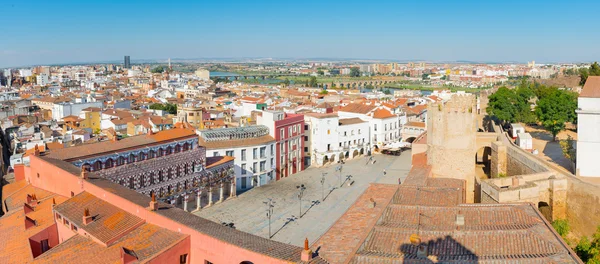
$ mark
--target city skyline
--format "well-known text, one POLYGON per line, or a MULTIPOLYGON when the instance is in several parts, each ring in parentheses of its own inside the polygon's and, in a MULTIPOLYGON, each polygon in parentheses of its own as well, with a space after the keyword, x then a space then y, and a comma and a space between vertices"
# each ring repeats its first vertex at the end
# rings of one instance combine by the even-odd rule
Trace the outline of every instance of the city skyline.
POLYGON ((109 2, 76 2, 46 3, 39 0, 5 5, 6 12, 0 19, 5 39, 0 45, 0 67, 111 61, 120 61, 125 54, 131 56, 134 61, 141 59, 165 58, 349 58, 395 60, 502 62, 588 62, 600 59, 600 51, 593 46, 600 38, 594 31, 593 12, 600 4, 592 1, 572 1, 568 3, 555 1, 530 1, 526 3, 511 1, 503 3, 466 1, 460 3, 436 1, 426 3, 406 3, 394 1, 361 2, 357 1, 330 1, 326 3, 308 1, 300 4, 263 1, 259 2, 227 1, 194 3, 186 1, 176 5, 163 2, 149 4, 137 1, 125 3, 109 2))

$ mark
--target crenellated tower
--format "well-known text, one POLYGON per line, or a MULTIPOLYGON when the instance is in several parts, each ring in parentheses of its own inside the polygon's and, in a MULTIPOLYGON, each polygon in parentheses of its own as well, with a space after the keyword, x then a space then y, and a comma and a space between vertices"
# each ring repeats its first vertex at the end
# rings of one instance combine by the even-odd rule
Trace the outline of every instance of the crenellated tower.
POLYGON ((427 121, 428 131, 427 139, 428 149, 428 165, 432 166, 432 172, 434 177, 454 178, 465 180, 466 202, 470 203, 474 203, 475 177, 475 162, 477 121, 476 116, 476 97, 471 94, 461 94, 459 95, 453 95, 451 99, 445 103, 439 102, 428 105, 427 121))

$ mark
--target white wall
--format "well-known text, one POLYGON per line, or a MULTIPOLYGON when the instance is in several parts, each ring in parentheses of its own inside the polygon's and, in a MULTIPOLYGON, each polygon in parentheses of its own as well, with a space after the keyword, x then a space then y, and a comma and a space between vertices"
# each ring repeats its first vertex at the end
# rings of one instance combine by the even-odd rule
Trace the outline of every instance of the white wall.
POLYGON ((577 153, 577 172, 580 176, 589 177, 600 177, 600 162, 598 162, 598 151, 600 148, 600 98, 580 98, 578 100, 578 105, 580 110, 578 110, 578 130, 577 153))
POLYGON ((93 107, 102 108, 103 105, 102 102, 89 102, 87 103, 62 104, 54 104, 52 110, 52 115, 53 119, 58 120, 62 120, 63 117, 71 115, 79 116, 82 110, 89 107, 93 107))

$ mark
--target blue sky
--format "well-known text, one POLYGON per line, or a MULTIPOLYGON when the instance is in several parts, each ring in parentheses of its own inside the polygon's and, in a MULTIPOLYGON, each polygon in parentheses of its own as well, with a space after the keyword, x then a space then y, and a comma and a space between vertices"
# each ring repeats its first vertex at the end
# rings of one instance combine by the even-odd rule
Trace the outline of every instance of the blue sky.
POLYGON ((159 1, 34 1, 2 1, 0 9, 0 67, 95 61, 122 60, 123 55, 130 55, 133 61, 139 59, 240 57, 355 58, 443 61, 465 60, 476 61, 514 61, 567 62, 600 60, 600 29, 597 18, 600 1, 537 1, 494 1, 490 0, 472 1, 377 1, 331 1, 321 0, 287 1, 233 0, 159 1))

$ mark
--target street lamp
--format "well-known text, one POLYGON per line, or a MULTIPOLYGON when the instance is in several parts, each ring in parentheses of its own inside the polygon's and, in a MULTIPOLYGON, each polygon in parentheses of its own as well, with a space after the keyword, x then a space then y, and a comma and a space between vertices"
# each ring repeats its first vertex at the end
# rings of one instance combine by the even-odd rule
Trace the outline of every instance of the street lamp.
POLYGON ((322 175, 320 182, 322 186, 322 201, 324 201, 324 189, 325 177, 327 174, 327 172, 323 172, 322 175))
POLYGON ((341 164, 336 167, 336 171, 339 171, 339 175, 338 175, 340 186, 340 188, 342 184, 341 182, 341 178, 343 166, 343 164, 341 164))
POLYGON ((266 215, 268 219, 269 225, 269 240, 272 236, 271 235, 271 217, 273 213, 273 210, 275 202, 270 198, 268 198, 267 201, 263 202, 266 206, 267 205, 266 215))
POLYGON ((302 216, 302 208, 301 203, 304 191, 306 190, 306 188, 304 184, 300 184, 302 185, 296 186, 299 191, 298 193, 298 197, 300 206, 300 219, 302 216))

